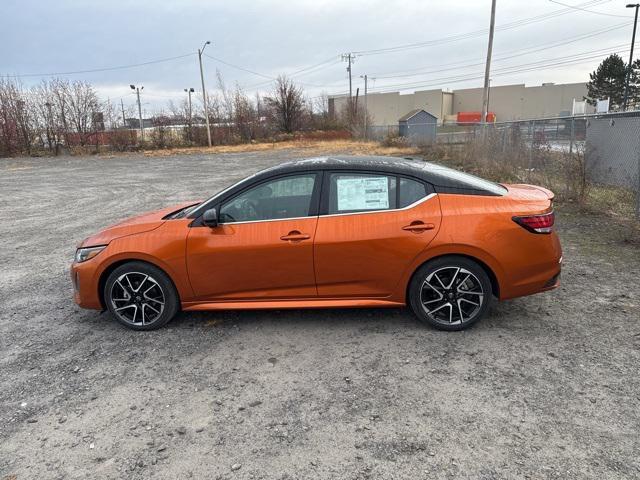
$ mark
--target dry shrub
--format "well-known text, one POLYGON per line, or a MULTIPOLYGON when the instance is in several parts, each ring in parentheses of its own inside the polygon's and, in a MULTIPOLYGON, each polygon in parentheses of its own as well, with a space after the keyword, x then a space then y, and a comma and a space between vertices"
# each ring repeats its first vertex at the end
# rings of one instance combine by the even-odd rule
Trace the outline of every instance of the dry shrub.
POLYGON ((434 160, 496 182, 507 183, 527 183, 539 185, 554 191, 557 198, 583 204, 587 195, 588 187, 585 169, 585 150, 574 148, 572 152, 555 150, 548 144, 536 137, 531 145, 522 140, 519 129, 508 129, 498 130, 494 129, 480 134, 463 143, 439 143, 422 146, 421 152, 427 160, 434 160))
POLYGON ((120 152, 122 152, 135 149, 136 144, 136 140, 137 136, 135 131, 126 129, 124 130, 118 130, 111 132, 110 137, 110 145, 113 150, 120 152))
POLYGON ((406 148, 410 147, 410 143, 408 138, 400 135, 396 133, 391 133, 386 136, 381 142, 382 147, 401 148, 406 148))
POLYGON ((352 138, 352 133, 347 130, 335 129, 333 130, 315 130, 303 132, 298 132, 295 136, 295 140, 305 140, 324 141, 343 140, 347 140, 352 138))

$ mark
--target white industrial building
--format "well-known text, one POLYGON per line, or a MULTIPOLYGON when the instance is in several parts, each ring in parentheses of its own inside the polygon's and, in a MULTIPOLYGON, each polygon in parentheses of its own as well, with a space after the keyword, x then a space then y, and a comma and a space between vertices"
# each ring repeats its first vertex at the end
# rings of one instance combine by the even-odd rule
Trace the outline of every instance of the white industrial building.
MULTIPOLYGON (((563 84, 545 83, 540 86, 532 86, 528 87, 523 84, 496 86, 490 87, 489 111, 495 113, 497 122, 506 121, 564 116, 572 114, 573 101, 582 102, 587 93, 586 83, 577 83, 563 84)), ((454 121, 458 112, 481 111, 483 87, 447 91, 440 89, 420 91, 404 94, 398 92, 386 93, 369 93, 367 97, 367 109, 372 125, 395 125, 401 117, 413 110, 422 109, 437 117, 439 123, 454 121)), ((348 97, 344 95, 329 97, 329 111, 334 114, 340 112, 346 104, 348 97)), ((358 101, 358 105, 365 104, 362 96, 358 101)))

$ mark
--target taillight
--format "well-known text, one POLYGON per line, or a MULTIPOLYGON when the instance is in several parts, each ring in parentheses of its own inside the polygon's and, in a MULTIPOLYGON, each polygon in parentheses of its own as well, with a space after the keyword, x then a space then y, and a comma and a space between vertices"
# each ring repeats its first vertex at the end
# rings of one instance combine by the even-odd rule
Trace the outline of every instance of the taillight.
POLYGON ((554 211, 546 214, 526 216, 517 216, 511 217, 515 222, 532 233, 545 234, 551 233, 555 218, 554 211))

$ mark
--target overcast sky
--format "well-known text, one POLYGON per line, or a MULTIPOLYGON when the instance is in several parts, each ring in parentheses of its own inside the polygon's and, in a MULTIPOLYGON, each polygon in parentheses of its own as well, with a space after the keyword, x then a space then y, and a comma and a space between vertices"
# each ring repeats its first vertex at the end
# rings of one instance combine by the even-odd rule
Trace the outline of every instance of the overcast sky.
MULTIPOLYGON (((346 66, 339 58, 340 53, 357 52, 353 67, 354 87, 364 88, 360 75, 369 74, 371 91, 411 91, 435 88, 452 89, 482 86, 491 0, 381 0, 290 0, 286 1, 144 0, 128 1, 114 0, 3 0, 0 36, 0 75, 19 75, 26 87, 40 81, 40 75, 124 66, 186 55, 169 61, 134 67, 59 76, 89 81, 97 87, 102 97, 134 103, 128 84, 144 85, 145 111, 160 110, 171 99, 183 99, 185 86, 201 90, 196 50, 208 39, 212 42, 204 52, 226 63, 203 57, 207 89, 215 89, 215 70, 219 70, 230 87, 239 82, 249 93, 269 90, 269 79, 283 73, 289 74, 318 65, 293 76, 310 96, 345 92, 348 88, 346 66)), ((634 11, 625 8, 626 0, 558 0, 574 9, 548 0, 497 0, 497 6, 492 85, 578 82, 588 80, 588 75, 607 54, 617 52, 628 59, 634 11)))

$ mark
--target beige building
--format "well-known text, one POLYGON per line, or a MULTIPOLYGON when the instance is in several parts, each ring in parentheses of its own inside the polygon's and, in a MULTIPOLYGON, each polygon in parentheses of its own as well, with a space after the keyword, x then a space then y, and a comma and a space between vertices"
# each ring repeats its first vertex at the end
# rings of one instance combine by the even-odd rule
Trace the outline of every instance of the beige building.
MULTIPOLYGON (((571 114, 573 101, 582 101, 587 92, 586 83, 558 84, 546 83, 540 86, 528 87, 523 84, 490 87, 490 111, 496 114, 497 121, 503 121, 554 117, 571 114)), ((418 91, 408 94, 394 93, 372 93, 367 96, 367 107, 372 125, 396 125, 399 118, 411 110, 423 109, 437 117, 440 124, 449 116, 455 115, 459 112, 472 111, 480 111, 482 107, 482 88, 471 88, 451 91, 435 90, 418 91)), ((333 113, 340 112, 346 104, 347 96, 337 96, 329 98, 329 110, 333 113)), ((359 98, 359 105, 364 105, 364 98, 359 98)))

